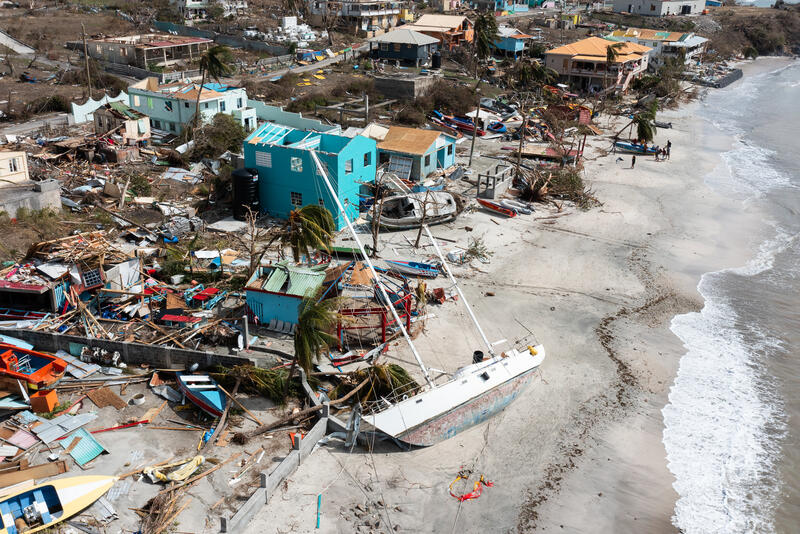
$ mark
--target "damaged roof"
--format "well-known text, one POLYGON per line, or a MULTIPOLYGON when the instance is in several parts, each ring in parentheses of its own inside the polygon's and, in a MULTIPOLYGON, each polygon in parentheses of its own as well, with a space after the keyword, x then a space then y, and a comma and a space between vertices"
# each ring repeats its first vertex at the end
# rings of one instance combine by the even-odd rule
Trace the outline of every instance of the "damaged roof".
POLYGON ((430 130, 391 126, 383 141, 378 144, 378 149, 388 151, 407 154, 424 155, 431 147, 439 137, 446 134, 437 130, 430 130))

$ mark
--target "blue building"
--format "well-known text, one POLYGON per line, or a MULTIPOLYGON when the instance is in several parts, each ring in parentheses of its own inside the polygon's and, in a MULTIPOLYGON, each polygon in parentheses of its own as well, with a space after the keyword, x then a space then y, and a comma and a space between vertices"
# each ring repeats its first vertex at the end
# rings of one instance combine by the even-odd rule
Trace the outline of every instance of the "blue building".
POLYGON ((530 35, 524 34, 515 28, 500 26, 498 32, 500 39, 494 42, 495 48, 504 55, 511 55, 515 59, 524 52, 526 41, 533 38, 530 35))
POLYGON ((479 10, 489 10, 495 12, 501 12, 505 11, 517 13, 529 11, 529 2, 526 0, 525 2, 512 0, 474 0, 472 3, 475 8, 479 10))
POLYGON ((264 326, 270 326, 272 329, 289 332, 289 328, 297 323, 300 304, 304 298, 316 296, 324 282, 326 275, 324 271, 300 267, 282 261, 276 264, 261 267, 251 276, 245 288, 247 309, 250 319, 264 326))
POLYGON ((380 164, 388 162, 388 171, 397 174, 400 178, 418 182, 424 179, 433 171, 450 167, 455 164, 455 138, 437 130, 428 130, 391 126, 383 140, 378 145, 380 164))
POLYGON ((345 223, 311 156, 313 150, 326 169, 333 187, 351 220, 358 217, 359 193, 364 184, 374 182, 377 162, 376 141, 360 136, 351 138, 333 134, 299 130, 271 123, 264 123, 244 141, 245 167, 257 169, 259 177, 259 190, 261 210, 274 217, 287 219, 292 210, 311 204, 319 204, 331 211, 338 229, 344 228, 345 223))
POLYGON ((379 59, 400 60, 418 65, 427 61, 439 47, 439 39, 402 27, 370 39, 370 54, 372 58, 379 59))

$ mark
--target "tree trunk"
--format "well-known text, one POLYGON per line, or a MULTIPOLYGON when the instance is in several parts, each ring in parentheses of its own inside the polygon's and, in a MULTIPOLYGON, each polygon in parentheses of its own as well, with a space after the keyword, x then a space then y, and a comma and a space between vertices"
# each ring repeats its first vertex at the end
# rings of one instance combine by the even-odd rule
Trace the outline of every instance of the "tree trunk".
POLYGON ((201 81, 200 85, 196 99, 195 111, 195 115, 193 119, 193 126, 195 130, 200 122, 199 109, 200 98, 206 75, 206 71, 203 69, 201 69, 201 81))
POLYGON ((296 368, 298 359, 296 353, 293 359, 291 367, 290 368, 289 373, 284 386, 283 395, 284 399, 287 397, 292 377, 296 368))

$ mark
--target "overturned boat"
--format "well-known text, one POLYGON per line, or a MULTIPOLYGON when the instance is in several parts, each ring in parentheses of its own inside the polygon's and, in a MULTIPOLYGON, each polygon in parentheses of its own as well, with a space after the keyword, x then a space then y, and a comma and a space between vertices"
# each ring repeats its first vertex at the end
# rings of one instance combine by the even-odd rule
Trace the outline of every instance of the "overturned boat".
MULTIPOLYGON (((414 228, 418 228, 423 224, 432 225, 444 223, 454 220, 461 211, 461 205, 456 196, 446 191, 426 191, 395 196, 384 200, 380 205, 379 223, 381 227, 391 230, 400 230, 414 228)), ((372 213, 367 217, 372 219, 372 213)))
MULTIPOLYGON (((545 358, 544 347, 534 339, 529 342, 521 341, 519 348, 512 348, 498 354, 493 347, 498 343, 490 343, 477 320, 472 309, 449 269, 447 262, 426 224, 422 224, 441 262, 442 269, 456 290, 488 351, 488 357, 481 351, 474 351, 470 363, 449 375, 445 382, 437 382, 431 377, 423 360, 395 308, 390 306, 389 311, 412 352, 427 384, 413 397, 402 391, 383 397, 364 411, 363 419, 377 431, 408 445, 417 446, 429 446, 449 438, 487 419, 502 410, 518 396, 545 358)), ((385 303, 391 301, 347 215, 345 208, 338 199, 328 177, 315 152, 310 151, 318 172, 331 193, 349 230, 377 284, 377 288, 385 303)))

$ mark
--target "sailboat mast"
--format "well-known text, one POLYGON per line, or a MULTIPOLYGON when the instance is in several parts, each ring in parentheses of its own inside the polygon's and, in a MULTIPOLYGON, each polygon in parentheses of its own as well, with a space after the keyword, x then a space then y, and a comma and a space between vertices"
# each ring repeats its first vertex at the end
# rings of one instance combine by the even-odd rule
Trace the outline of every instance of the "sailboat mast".
POLYGON ((432 235, 427 225, 422 225, 431 241, 442 263, 442 265, 451 282, 452 282, 465 306, 471 319, 475 325, 483 341, 486 345, 490 354, 494 356, 496 355, 491 344, 488 340, 472 309, 465 296, 451 272, 448 266, 447 262, 440 249, 437 242, 432 235))
POLYGON ((430 378, 428 371, 411 338, 404 326, 371 261, 364 248, 362 243, 354 229, 345 209, 332 186, 325 169, 319 160, 315 150, 310 150, 310 153, 321 176, 326 186, 338 208, 343 218, 375 280, 383 298, 409 346, 421 370, 428 385, 433 386, 433 382, 430 378))

